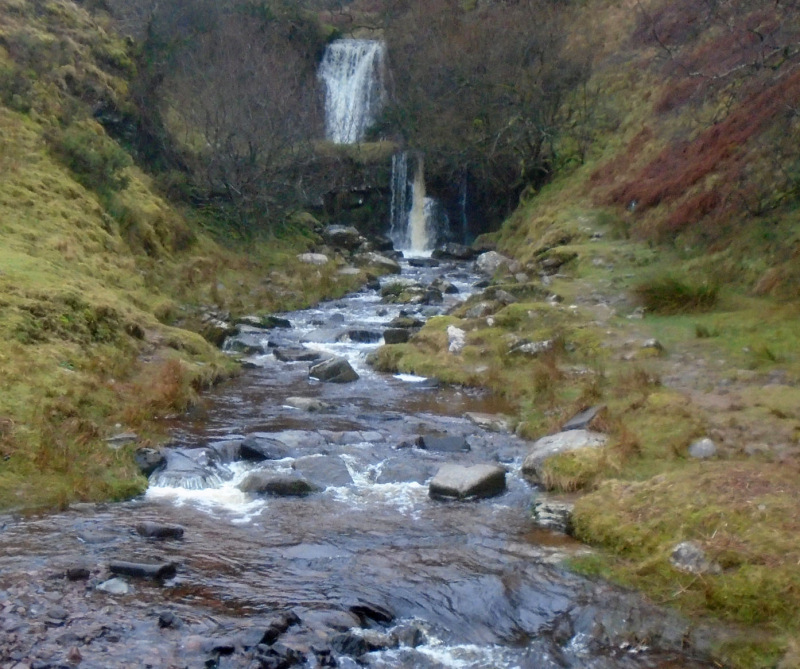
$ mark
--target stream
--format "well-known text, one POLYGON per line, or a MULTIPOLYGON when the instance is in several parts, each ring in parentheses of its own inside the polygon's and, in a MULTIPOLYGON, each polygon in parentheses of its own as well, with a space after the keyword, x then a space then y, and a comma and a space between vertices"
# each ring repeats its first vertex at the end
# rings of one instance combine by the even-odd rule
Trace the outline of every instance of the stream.
POLYGON ((529 511, 534 490, 518 473, 529 444, 508 432, 486 430, 475 423, 475 414, 499 414, 510 410, 502 401, 477 391, 443 385, 420 377, 378 374, 365 361, 389 323, 404 310, 421 319, 443 312, 470 293, 478 279, 467 263, 425 261, 417 268, 403 261, 403 275, 426 285, 442 274, 459 289, 440 304, 417 306, 384 304, 377 290, 367 290, 303 311, 283 314, 291 328, 245 328, 239 339, 255 345, 242 375, 206 394, 197 410, 170 421, 173 451, 189 465, 154 473, 146 495, 122 504, 74 505, 66 512, 29 517, 0 516, 0 668, 10 667, 398 667, 420 668, 712 667, 691 654, 704 646, 704 631, 626 591, 569 573, 563 561, 588 550, 567 536, 537 528, 529 511), (507 469, 505 493, 488 499, 443 502, 428 496, 428 481, 444 463, 499 463, 507 469), (345 356, 361 378, 351 383, 323 383, 309 378, 309 361, 280 361, 275 351, 345 356), (318 490, 303 497, 243 493, 238 486, 253 473, 309 479, 318 490), (116 561, 174 565, 158 579, 113 575, 108 569, 116 561), (136 527, 145 522, 182 526, 182 538, 155 539, 141 536, 136 527), (261 462, 241 457, 242 442, 274 454, 261 462), (425 437, 437 448, 419 448, 425 437))

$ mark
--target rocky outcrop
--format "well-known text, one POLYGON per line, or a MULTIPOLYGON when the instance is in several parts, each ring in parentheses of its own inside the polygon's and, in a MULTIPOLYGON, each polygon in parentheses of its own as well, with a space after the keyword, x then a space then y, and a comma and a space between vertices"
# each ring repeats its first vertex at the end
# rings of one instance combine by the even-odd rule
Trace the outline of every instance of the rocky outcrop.
POLYGON ((379 274, 401 274, 401 268, 398 262, 393 259, 381 254, 374 252, 365 252, 367 253, 358 254, 353 257, 353 263, 359 267, 367 267, 375 269, 379 274))
POLYGON ((335 357, 316 364, 309 369, 309 376, 323 382, 338 383, 346 383, 355 381, 360 378, 347 360, 342 357, 335 357))
POLYGON ((541 438, 535 442, 525 459, 522 466, 522 471, 525 476, 535 482, 540 480, 542 466, 548 459, 556 455, 585 448, 600 448, 607 442, 607 436, 601 433, 585 430, 570 430, 541 438))
POLYGON ((321 488, 336 487, 343 487, 353 483, 352 478, 346 465, 340 457, 333 455, 312 455, 296 459, 292 466, 295 471, 314 484, 321 488))
POLYGON ((441 467, 429 484, 429 495, 434 498, 448 498, 461 500, 471 498, 486 498, 498 495, 505 491, 506 487, 505 477, 506 473, 505 469, 497 465, 481 464, 470 466, 465 466, 454 464, 449 464, 441 467))
POLYGON ((476 270, 485 275, 492 277, 503 267, 509 268, 513 261, 509 258, 495 251, 488 251, 476 257, 475 266, 476 270))

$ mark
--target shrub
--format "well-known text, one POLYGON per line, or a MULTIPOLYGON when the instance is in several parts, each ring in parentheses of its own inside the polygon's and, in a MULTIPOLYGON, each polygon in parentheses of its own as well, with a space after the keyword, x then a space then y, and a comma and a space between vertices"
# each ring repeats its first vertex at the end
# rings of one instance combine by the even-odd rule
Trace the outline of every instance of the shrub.
POLYGON ((653 279, 641 284, 634 289, 635 295, 647 311, 659 314, 671 314, 706 311, 714 307, 718 300, 719 286, 706 282, 695 284, 670 276, 666 276, 653 279))
POLYGON ((124 170, 134 163, 129 154, 111 139, 96 124, 86 123, 78 123, 51 134, 50 141, 56 155, 73 173, 78 181, 84 186, 101 194, 107 194, 125 188, 129 182, 124 170))

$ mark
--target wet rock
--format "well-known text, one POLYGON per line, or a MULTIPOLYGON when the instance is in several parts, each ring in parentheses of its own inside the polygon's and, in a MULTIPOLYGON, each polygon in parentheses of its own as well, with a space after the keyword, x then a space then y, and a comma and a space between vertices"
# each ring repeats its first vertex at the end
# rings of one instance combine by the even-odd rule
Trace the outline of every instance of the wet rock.
MULTIPOLYGON (((346 331, 344 336, 352 342, 361 343, 376 343, 381 340, 382 335, 380 332, 373 330, 369 330, 361 328, 351 328, 346 331)), ((343 341, 342 337, 337 341, 343 341)))
POLYGON ((466 261, 471 260, 476 257, 477 252, 469 246, 452 242, 443 244, 438 247, 432 252, 431 257, 435 259, 445 259, 466 261))
POLYGON ((302 263, 320 266, 327 264, 329 260, 328 256, 320 253, 303 253, 297 255, 297 259, 302 263))
POLYGON ((696 542, 688 541, 676 545, 671 554, 669 561, 677 570, 689 573, 702 574, 707 573, 716 574, 721 571, 719 566, 709 560, 704 550, 696 542))
POLYGON ((346 603, 348 610, 359 618, 362 627, 366 627, 369 621, 385 624, 390 623, 394 620, 395 615, 392 611, 381 605, 359 599, 358 601, 346 603))
POLYGON ((259 337, 251 335, 240 335, 229 338, 225 341, 224 350, 228 352, 239 353, 250 356, 261 355, 265 354, 268 349, 268 345, 264 344, 259 337))
POLYGON ((435 466, 427 463, 417 461, 411 461, 399 458, 390 458, 383 463, 376 481, 377 484, 394 483, 406 483, 413 482, 421 484, 430 479, 434 472, 435 466))
POLYGON ((413 329, 420 328, 424 325, 424 321, 416 317, 400 312, 402 313, 388 323, 390 328, 400 328, 413 329))
POLYGON ((316 398, 304 397, 287 397, 284 401, 285 404, 299 410, 310 412, 326 412, 332 410, 333 406, 316 398))
POLYGON ((353 258, 354 263, 359 266, 366 266, 374 269, 381 274, 401 274, 401 267, 398 262, 384 255, 374 252, 366 252, 368 253, 359 254, 353 258))
POLYGON ((709 437, 694 441, 689 447, 688 452, 691 457, 699 459, 705 459, 713 457, 717 454, 717 446, 709 437))
POLYGON ((405 343, 409 341, 411 336, 411 332, 409 329, 401 328, 391 328, 384 331, 383 336, 386 345, 405 343))
POLYGON ((584 430, 589 428, 591 424, 599 414, 605 410, 605 405, 596 405, 578 413, 561 426, 562 432, 573 430, 584 430))
POLYGON ((283 431, 271 433, 253 433, 259 436, 265 436, 277 440, 290 449, 319 452, 326 444, 326 440, 319 432, 310 430, 283 430, 283 431))
POLYGON ((144 521, 137 524, 135 529, 139 535, 150 538, 167 539, 181 539, 184 534, 184 527, 177 525, 165 524, 149 521, 144 521))
POLYGON ((466 412, 464 415, 471 423, 485 430, 496 432, 509 432, 511 429, 511 419, 507 416, 496 414, 492 414, 476 412, 466 412))
POLYGON ((426 268, 439 267, 440 263, 438 259, 434 258, 426 258, 409 258, 408 261, 409 266, 417 268, 426 268))
POLYGON ((325 228, 322 232, 323 241, 328 245, 336 249, 342 249, 348 251, 354 250, 359 247, 364 240, 356 228, 352 226, 330 225, 325 228))
POLYGON ((288 319, 272 315, 262 315, 259 320, 261 327, 269 329, 279 328, 280 329, 292 329, 292 324, 288 319))
POLYGON ((309 370, 309 376, 323 382, 338 383, 346 383, 355 381, 360 378, 347 360, 342 357, 335 357, 313 365, 309 370))
POLYGON ((465 317, 470 319, 483 318, 495 313, 499 307, 499 303, 491 301, 481 301, 469 307, 465 313, 465 317))
POLYGON ((607 442, 607 435, 587 430, 570 430, 541 438, 535 442, 525 459, 522 466, 522 474, 534 481, 539 481, 542 466, 546 460, 555 455, 584 448, 600 448, 607 442))
POLYGON ((177 571, 177 565, 173 562, 152 564, 121 561, 109 562, 109 571, 114 574, 141 578, 160 579, 164 579, 174 577, 177 571))
POLYGON ((136 450, 134 454, 134 461, 144 476, 149 477, 153 472, 166 465, 166 456, 160 451, 155 449, 143 447, 136 450))
POLYGON ((321 489, 300 476, 282 475, 276 475, 270 472, 252 472, 245 477, 238 487, 242 492, 280 496, 307 496, 321 489))
POLYGON ((189 489, 197 489, 215 486, 231 475, 215 466, 220 460, 212 449, 203 448, 195 449, 169 449, 165 450, 166 462, 165 467, 153 474, 155 483, 161 486, 178 487, 189 489))
POLYGON ((483 274, 490 276, 494 276, 502 267, 507 267, 513 263, 511 259, 494 251, 488 251, 479 255, 475 262, 475 266, 476 270, 483 274))
POLYGON ((282 362, 313 362, 321 359, 324 355, 320 352, 311 350, 304 347, 277 347, 272 351, 275 358, 282 362))
POLYGON ((266 460, 279 460, 291 456, 293 453, 292 449, 286 443, 275 437, 254 433, 245 437, 240 446, 240 456, 242 460, 253 462, 258 462, 266 460))
POLYGON ((451 464, 442 466, 429 484, 429 495, 434 498, 452 498, 459 499, 492 497, 500 494, 506 490, 505 478, 506 472, 504 468, 494 465, 482 464, 470 466, 465 466, 451 464))
POLYGON ((470 446, 465 437, 461 436, 446 436, 422 435, 417 438, 416 446, 421 449, 438 452, 466 452, 470 450, 470 446))
POLYGON ((363 638, 367 645, 368 652, 380 651, 397 648, 399 644, 397 637, 393 634, 373 629, 360 630, 360 636, 363 638))
POLYGON ((275 643, 281 635, 287 632, 290 627, 301 623, 301 619, 295 613, 290 611, 279 615, 268 621, 261 636, 260 643, 271 645, 275 643))
POLYGON ((441 277, 438 277, 432 281, 429 287, 436 289, 443 294, 458 294, 459 290, 454 284, 446 280, 441 277))
POLYGON ((158 625, 160 629, 173 628, 177 628, 181 626, 181 621, 172 611, 163 611, 158 614, 158 625))
POLYGON ((231 463, 241 459, 241 439, 230 439, 208 444, 208 448, 214 452, 219 462, 226 463, 231 463))
POLYGON ((124 595, 131 592, 131 587, 125 580, 118 578, 112 578, 96 586, 96 589, 115 595, 124 595))
POLYGON ((466 332, 463 330, 452 325, 447 326, 448 346, 448 350, 450 353, 459 354, 463 349, 465 345, 466 332))
POLYGON ((567 502, 549 499, 540 496, 535 499, 532 505, 532 511, 533 517, 537 525, 541 527, 566 534, 570 534, 572 530, 572 516, 574 505, 567 502))
POLYGON ((301 337, 301 343, 315 343, 320 344, 337 342, 346 335, 346 331, 342 328, 332 327, 334 328, 320 328, 309 332, 301 337))
POLYGON ((418 625, 411 623, 398 626, 393 631, 394 636, 398 639, 399 644, 406 647, 415 648, 425 643, 426 639, 425 635, 418 625))
POLYGON ((443 304, 443 296, 442 291, 437 288, 433 287, 427 287, 422 296, 422 303, 427 305, 438 304, 443 304))
POLYGON ((335 455, 322 455, 318 456, 307 456, 296 459, 292 466, 295 471, 321 488, 349 486, 353 483, 352 478, 346 465, 342 459, 335 455))
POLYGON ((89 567, 84 564, 75 564, 77 565, 72 565, 66 568, 65 573, 65 578, 70 581, 88 580, 91 574, 89 567))

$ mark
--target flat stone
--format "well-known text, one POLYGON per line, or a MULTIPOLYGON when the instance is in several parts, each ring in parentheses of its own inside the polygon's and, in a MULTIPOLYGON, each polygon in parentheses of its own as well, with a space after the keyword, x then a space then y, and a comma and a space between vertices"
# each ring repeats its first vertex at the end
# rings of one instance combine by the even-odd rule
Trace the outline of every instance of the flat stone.
POLYGON ((275 475, 269 472, 251 472, 238 486, 240 490, 244 492, 280 496, 306 496, 320 490, 318 487, 301 477, 288 475, 275 475))
POLYGON ((506 473, 505 469, 497 465, 482 464, 467 466, 449 464, 441 467, 429 485, 429 495, 434 498, 452 498, 459 499, 492 497, 500 494, 505 491, 506 487, 505 477, 506 473))
POLYGON ((548 499, 544 497, 538 497, 533 501, 532 510, 533 517, 537 525, 544 528, 566 534, 570 534, 572 530, 572 516, 574 505, 570 503, 566 502, 548 499))
POLYGON ((240 456, 242 460, 254 462, 258 462, 266 460, 279 460, 291 456, 292 454, 291 446, 276 437, 266 435, 262 434, 250 434, 240 443, 240 456))
POLYGON ((109 571, 114 574, 124 575, 143 578, 157 579, 170 578, 176 574, 177 568, 176 564, 172 562, 152 564, 121 561, 116 561, 109 564, 109 571))
POLYGON ((496 414, 492 414, 476 412, 466 412, 464 415, 470 422, 483 429, 495 432, 509 432, 511 428, 511 419, 507 416, 496 414))
POLYGON ((605 405, 598 405, 589 408, 577 414, 561 426, 562 431, 579 430, 583 430, 588 429, 596 417, 605 409, 605 405))
POLYGON ((110 594, 119 595, 124 595, 131 592, 131 587, 125 580, 118 578, 112 578, 96 586, 96 589, 101 590, 110 594))
POLYGON ((323 412, 330 411, 333 406, 316 398, 304 397, 288 397, 283 401, 286 405, 303 411, 312 412, 323 412))
POLYGON ((136 524, 136 530, 139 535, 150 538, 167 539, 179 539, 183 537, 184 533, 184 527, 177 525, 165 524, 149 521, 144 521, 136 524))
POLYGON ((417 447, 425 450, 440 452, 466 452, 470 450, 469 444, 464 436, 444 436, 422 435, 417 438, 416 443, 417 447))
POLYGON ((292 466, 294 470, 321 488, 349 486, 353 483, 352 478, 346 465, 342 459, 335 455, 314 455, 295 459, 292 466))
POLYGON ((522 473, 527 477, 535 481, 539 481, 542 464, 549 458, 562 453, 587 448, 594 448, 603 447, 609 438, 604 434, 587 430, 570 430, 541 438, 535 442, 525 459, 522 466, 522 473))
POLYGON ((282 362, 313 362, 321 359, 324 355, 320 352, 301 347, 293 347, 289 348, 281 347, 277 347, 272 351, 275 358, 282 362))

